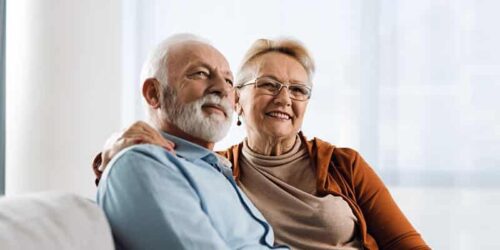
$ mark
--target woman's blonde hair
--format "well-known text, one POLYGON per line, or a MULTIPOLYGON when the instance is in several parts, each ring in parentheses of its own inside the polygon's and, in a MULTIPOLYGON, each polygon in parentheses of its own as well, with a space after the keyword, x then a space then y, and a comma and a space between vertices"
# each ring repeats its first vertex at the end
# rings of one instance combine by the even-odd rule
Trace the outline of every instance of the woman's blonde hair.
POLYGON ((288 55, 294 58, 303 66, 307 73, 310 83, 312 80, 315 69, 315 65, 312 56, 303 44, 298 40, 287 38, 281 38, 276 40, 266 39, 259 39, 254 42, 248 50, 245 55, 236 76, 236 86, 243 84, 251 78, 255 77, 255 73, 256 68, 251 69, 256 65, 253 62, 260 56, 270 52, 276 52, 288 55))

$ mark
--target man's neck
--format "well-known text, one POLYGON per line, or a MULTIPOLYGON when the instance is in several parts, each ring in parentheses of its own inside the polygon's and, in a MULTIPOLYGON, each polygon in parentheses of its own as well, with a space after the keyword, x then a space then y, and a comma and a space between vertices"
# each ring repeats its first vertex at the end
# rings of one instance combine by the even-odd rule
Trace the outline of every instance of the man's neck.
POLYGON ((183 131, 173 124, 165 123, 159 128, 163 131, 172 135, 183 139, 193 143, 210 150, 213 150, 214 146, 214 142, 208 142, 206 141, 193 136, 183 131))

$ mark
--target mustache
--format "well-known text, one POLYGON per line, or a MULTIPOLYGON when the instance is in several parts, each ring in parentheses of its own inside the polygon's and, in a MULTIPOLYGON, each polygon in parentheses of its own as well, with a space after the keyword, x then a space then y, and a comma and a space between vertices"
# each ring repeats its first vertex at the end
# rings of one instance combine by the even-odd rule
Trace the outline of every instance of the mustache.
POLYGON ((209 104, 210 105, 216 105, 222 108, 227 116, 231 116, 231 115, 233 111, 233 107, 231 103, 226 99, 221 98, 219 95, 215 94, 207 94, 209 95, 205 95, 202 99, 198 100, 198 103, 200 106, 209 104))

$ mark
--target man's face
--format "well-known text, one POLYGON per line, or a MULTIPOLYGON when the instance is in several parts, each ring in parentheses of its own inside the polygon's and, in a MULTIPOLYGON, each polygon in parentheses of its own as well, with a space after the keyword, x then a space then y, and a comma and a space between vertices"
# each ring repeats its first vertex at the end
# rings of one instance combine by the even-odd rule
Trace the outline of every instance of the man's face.
POLYGON ((223 138, 226 134, 230 126, 232 119, 234 103, 234 93, 232 85, 233 78, 228 63, 222 54, 210 45, 197 42, 191 42, 172 46, 168 56, 167 72, 168 76, 168 87, 164 94, 164 109, 169 121, 185 132, 191 135, 209 142, 215 142, 223 138))

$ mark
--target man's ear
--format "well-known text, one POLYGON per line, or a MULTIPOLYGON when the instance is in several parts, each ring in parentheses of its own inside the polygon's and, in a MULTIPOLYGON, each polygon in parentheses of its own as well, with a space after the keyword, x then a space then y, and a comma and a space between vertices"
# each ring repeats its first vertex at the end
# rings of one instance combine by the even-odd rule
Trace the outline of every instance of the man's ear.
POLYGON ((159 82, 154 78, 149 78, 145 80, 145 81, 142 88, 142 93, 146 101, 149 105, 151 108, 156 109, 160 107, 161 103, 160 104, 161 87, 159 82))

